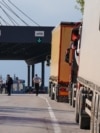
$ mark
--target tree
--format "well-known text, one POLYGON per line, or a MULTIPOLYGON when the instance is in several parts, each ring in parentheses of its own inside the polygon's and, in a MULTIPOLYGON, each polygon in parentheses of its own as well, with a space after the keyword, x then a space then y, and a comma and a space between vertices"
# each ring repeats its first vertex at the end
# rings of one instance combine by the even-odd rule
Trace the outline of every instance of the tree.
POLYGON ((77 0, 75 1, 79 4, 75 7, 80 10, 83 15, 84 9, 84 5, 85 1, 83 0, 77 0))

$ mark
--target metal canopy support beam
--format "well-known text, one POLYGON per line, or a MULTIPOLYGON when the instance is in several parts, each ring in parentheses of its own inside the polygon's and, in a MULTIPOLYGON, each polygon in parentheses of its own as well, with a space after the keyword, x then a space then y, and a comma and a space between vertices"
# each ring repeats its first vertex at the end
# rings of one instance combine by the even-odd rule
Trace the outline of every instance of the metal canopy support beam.
POLYGON ((30 87, 30 65, 27 65, 28 71, 28 85, 26 86, 30 87))
POLYGON ((32 88, 34 85, 33 80, 35 67, 33 63, 32 68, 32 88))
POLYGON ((43 60, 41 63, 41 67, 42 71, 41 71, 42 83, 41 87, 43 90, 44 86, 44 82, 45 78, 44 77, 45 73, 44 69, 45 71, 45 64, 44 66, 45 62, 43 60))

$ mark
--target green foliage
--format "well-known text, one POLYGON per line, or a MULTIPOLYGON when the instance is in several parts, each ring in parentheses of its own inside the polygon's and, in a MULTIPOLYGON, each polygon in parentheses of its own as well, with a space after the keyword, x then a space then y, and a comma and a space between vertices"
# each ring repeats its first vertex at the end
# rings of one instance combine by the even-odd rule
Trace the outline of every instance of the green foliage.
POLYGON ((85 1, 83 0, 76 0, 76 1, 78 5, 75 7, 80 10, 83 15, 84 9, 84 5, 85 1))

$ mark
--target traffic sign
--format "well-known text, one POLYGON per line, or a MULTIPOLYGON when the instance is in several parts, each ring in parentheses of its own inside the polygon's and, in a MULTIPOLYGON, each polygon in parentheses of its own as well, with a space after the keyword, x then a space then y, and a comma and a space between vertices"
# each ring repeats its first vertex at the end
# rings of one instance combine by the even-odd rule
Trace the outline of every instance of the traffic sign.
POLYGON ((37 43, 41 43, 42 42, 42 38, 38 37, 40 38, 35 39, 37 40, 37 43))
POLYGON ((35 37, 44 37, 44 31, 35 31, 35 37))

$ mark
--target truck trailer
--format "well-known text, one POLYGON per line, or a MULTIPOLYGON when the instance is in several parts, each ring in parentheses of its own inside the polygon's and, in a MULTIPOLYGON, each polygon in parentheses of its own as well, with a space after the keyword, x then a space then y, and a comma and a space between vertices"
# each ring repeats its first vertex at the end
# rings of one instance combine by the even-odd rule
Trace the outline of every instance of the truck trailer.
POLYGON ((66 52, 68 52, 68 50, 70 42, 71 36, 71 32, 73 28, 75 25, 75 23, 73 22, 61 22, 58 26, 53 29, 52 34, 52 38, 51 45, 52 43, 51 52, 51 62, 50 69, 49 86, 49 95, 54 101, 54 99, 58 102, 68 102, 69 99, 68 96, 69 95, 68 86, 70 78, 69 76, 71 71, 70 69, 71 69, 70 65, 64 61, 68 59, 65 59, 66 52))
MULTIPOLYGON (((76 61, 78 65, 78 69, 76 78, 77 80, 76 85, 72 87, 72 90, 76 89, 75 111, 75 119, 77 123, 79 123, 80 128, 83 129, 90 129, 90 132, 93 133, 100 133, 100 73, 99 75, 100 67, 100 58, 99 60, 100 52, 100 0, 85 0, 84 15, 83 14, 82 29, 82 33, 78 41, 76 49, 75 48, 76 54, 79 56, 74 56, 76 61)), ((72 84, 74 84, 73 81, 72 84)))

